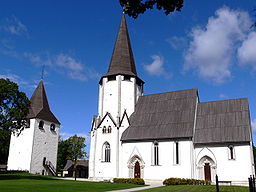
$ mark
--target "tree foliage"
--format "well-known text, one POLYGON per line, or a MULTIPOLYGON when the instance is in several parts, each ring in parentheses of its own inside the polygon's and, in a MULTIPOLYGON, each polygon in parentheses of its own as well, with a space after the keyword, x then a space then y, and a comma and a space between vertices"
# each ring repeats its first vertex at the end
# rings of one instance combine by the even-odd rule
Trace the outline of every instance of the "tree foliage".
POLYGON ((85 147, 86 147, 85 143, 85 139, 84 137, 80 137, 76 135, 75 135, 65 140, 60 140, 58 146, 58 151, 57 166, 57 170, 59 171, 63 170, 63 169, 67 162, 67 160, 72 160, 74 163, 74 172, 73 174, 76 180, 76 170, 77 160, 82 159, 84 159, 86 156, 85 147))
POLYGON ((58 147, 57 162, 57 172, 59 172, 63 170, 67 162, 68 158, 70 155, 69 151, 68 153, 69 144, 68 140, 65 140, 59 139, 58 147))
POLYGON ((148 9, 152 9, 156 7, 159 10, 164 10, 164 11, 167 16, 170 12, 179 11, 181 10, 183 6, 184 0, 119 0, 121 6, 122 6, 124 13, 134 18, 136 18, 140 15, 138 14, 142 14, 148 9))
POLYGON ((30 104, 29 100, 24 92, 20 92, 19 89, 18 85, 16 83, 12 82, 8 79, 0 79, 0 129, 11 130, 16 129, 20 129, 25 126, 26 122, 24 121, 28 113, 29 109, 29 104, 30 104))
POLYGON ((9 151, 10 140, 11 132, 10 130, 0 129, 0 164, 7 164, 8 157, 9 151))

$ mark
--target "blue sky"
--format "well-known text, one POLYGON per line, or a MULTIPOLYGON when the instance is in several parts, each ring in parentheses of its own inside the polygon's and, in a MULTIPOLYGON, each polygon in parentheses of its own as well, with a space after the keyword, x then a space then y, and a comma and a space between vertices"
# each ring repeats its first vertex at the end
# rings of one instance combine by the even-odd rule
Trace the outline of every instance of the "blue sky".
MULTIPOLYGON (((44 80, 49 102, 52 110, 62 124, 61 133, 65 139, 74 134, 88 136, 93 115, 97 114, 98 90, 98 83, 101 76, 107 72, 122 13, 118 0, 77 1, 58 1, 46 0, 42 1, 16 0, 2 0, 0 8, 0 78, 8 77, 19 84, 20 88, 30 98, 41 77, 42 66, 45 65, 45 71, 44 80)), ((164 92, 193 88, 199 88, 200 102, 216 100, 248 97, 250 106, 253 129, 256 130, 256 31, 249 28, 256 19, 252 10, 256 5, 254 0, 239 1, 231 0, 206 1, 202 0, 192 1, 185 0, 184 7, 181 12, 176 12, 167 16, 156 10, 147 12, 135 20, 126 16, 138 74, 145 82, 145 94, 164 92)))

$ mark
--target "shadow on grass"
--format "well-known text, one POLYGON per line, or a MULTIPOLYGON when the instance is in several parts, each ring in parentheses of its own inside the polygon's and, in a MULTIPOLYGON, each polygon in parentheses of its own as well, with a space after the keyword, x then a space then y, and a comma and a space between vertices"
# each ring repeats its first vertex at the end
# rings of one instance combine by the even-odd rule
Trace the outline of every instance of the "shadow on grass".
POLYGON ((0 180, 11 180, 24 179, 39 180, 56 180, 56 178, 48 176, 34 175, 30 174, 26 173, 28 174, 0 174, 0 180))

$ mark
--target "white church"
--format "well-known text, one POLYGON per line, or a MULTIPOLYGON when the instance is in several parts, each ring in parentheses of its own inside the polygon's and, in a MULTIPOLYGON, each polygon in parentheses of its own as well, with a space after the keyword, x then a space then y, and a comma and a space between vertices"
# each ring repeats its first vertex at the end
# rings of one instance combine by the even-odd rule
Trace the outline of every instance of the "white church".
POLYGON ((51 111, 48 102, 47 97, 44 86, 42 79, 34 92, 30 100, 30 106, 29 113, 27 116, 27 124, 21 132, 17 131, 12 134, 11 136, 9 152, 8 161, 8 170, 14 170, 27 171, 32 174, 51 175, 56 175, 57 154, 58 148, 58 143, 60 123, 51 111))
POLYGON ((254 175, 254 169, 252 145, 252 136, 249 106, 247 98, 231 99, 218 101, 200 102, 197 88, 149 95, 143 95, 144 82, 137 74, 125 18, 123 15, 107 74, 101 77, 99 84, 98 116, 94 116, 91 131, 91 138, 89 168, 89 177, 94 180, 103 180, 115 178, 143 178, 149 180, 163 180, 170 177, 187 178, 215 181, 215 175, 219 175, 219 180, 228 182, 232 184, 246 184, 250 175, 254 175))

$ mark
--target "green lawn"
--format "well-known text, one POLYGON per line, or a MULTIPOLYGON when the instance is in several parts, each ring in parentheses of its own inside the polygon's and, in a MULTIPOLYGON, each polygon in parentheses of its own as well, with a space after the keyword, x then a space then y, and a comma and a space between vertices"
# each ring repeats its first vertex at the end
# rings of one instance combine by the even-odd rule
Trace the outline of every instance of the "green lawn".
MULTIPOLYGON (((216 192, 216 190, 215 186, 204 186, 186 185, 175 185, 171 186, 166 186, 150 189, 138 191, 141 192, 216 192)), ((249 188, 248 187, 230 186, 220 186, 220 192, 248 192, 249 190, 249 188)))
POLYGON ((128 188, 139 187, 139 185, 130 184, 126 184, 97 182, 75 181, 65 180, 59 180, 52 178, 54 177, 39 176, 27 174, 0 174, 0 192, 100 192, 112 190, 124 189, 128 188))

